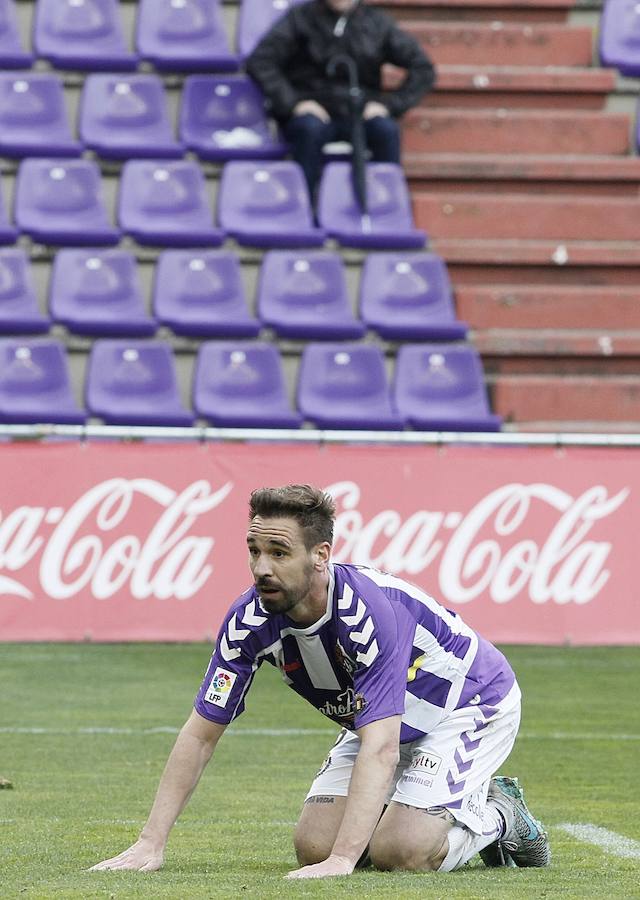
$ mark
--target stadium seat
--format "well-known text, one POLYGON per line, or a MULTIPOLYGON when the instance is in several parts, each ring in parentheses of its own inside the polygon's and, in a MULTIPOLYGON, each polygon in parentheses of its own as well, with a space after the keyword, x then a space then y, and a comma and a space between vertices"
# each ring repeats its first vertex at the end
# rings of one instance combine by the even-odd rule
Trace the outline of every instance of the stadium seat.
POLYGON ((137 66, 137 57, 126 48, 118 0, 39 0, 35 5, 33 40, 36 55, 48 61, 56 68, 94 71, 105 70, 109 71, 132 70, 137 66))
POLYGON ((31 275, 28 258, 24 250, 16 248, 0 249, 0 334, 43 333, 49 331, 50 321, 40 311, 31 275))
POLYGON ((278 336, 285 338, 316 340, 337 340, 363 337, 366 329, 364 325, 354 317, 347 289, 344 267, 341 257, 334 253, 322 251, 303 252, 274 250, 266 253, 262 263, 258 288, 258 314, 263 324, 274 329, 278 336))
POLYGON ((321 178, 318 201, 318 217, 320 225, 343 246, 382 249, 402 249, 423 248, 426 238, 424 233, 414 227, 410 197, 405 177, 401 166, 391 163, 366 163, 366 180, 368 200, 368 227, 356 200, 353 184, 351 162, 331 162, 326 165, 321 178))
POLYGON ((82 150, 81 144, 72 137, 65 101, 63 84, 57 75, 33 72, 0 72, 0 155, 10 157, 39 156, 79 156, 82 150))
POLYGON ((23 49, 18 23, 17 9, 14 0, 0 0, 0 69, 29 68, 33 60, 33 55, 23 49))
POLYGON ((119 232, 108 220, 102 189, 100 171, 96 163, 90 160, 40 159, 29 158, 21 161, 16 182, 15 221, 19 229, 36 241, 53 244, 111 245, 119 241, 119 232))
POLYGON ((318 428, 327 429, 398 430, 404 428, 404 421, 392 406, 383 353, 378 347, 371 344, 344 343, 324 344, 311 343, 305 347, 301 360, 297 392, 297 406, 303 416, 318 428))
POLYGON ((636 0, 606 0, 601 16, 600 25, 600 61, 602 65, 618 69, 623 75, 634 77, 640 76, 640 9, 636 0))
POLYGON ((202 171, 196 162, 185 160, 175 161, 129 160, 124 164, 121 175, 118 208, 118 219, 122 230, 142 245, 177 246, 218 246, 223 241, 224 234, 213 225, 213 216, 207 193, 207 185, 202 171))
POLYGON ((260 40, 277 20, 287 12, 289 8, 305 0, 241 0, 238 18, 237 37, 237 49, 242 59, 246 59, 251 53, 260 40))
POLYGON ((364 262, 360 285, 360 314, 364 322, 382 337, 389 340, 457 340, 465 337, 468 329, 465 323, 456 320, 450 281, 444 261, 433 253, 393 253, 381 252, 367 255, 364 262))
POLYGON ((168 106, 163 84, 159 76, 151 74, 116 75, 112 74, 94 73, 85 78, 80 105, 79 122, 80 136, 86 147, 106 159, 127 159, 133 157, 178 158, 183 155, 183 147, 175 138, 169 116, 168 106))
POLYGON ((160 254, 156 265, 153 292, 153 306, 155 314, 161 324, 169 327, 176 334, 194 337, 255 337, 260 329, 260 324, 249 312, 238 259, 233 253, 225 251, 210 251, 168 250, 160 254))
POLYGON ((49 291, 49 310, 54 321, 67 327, 68 331, 79 334, 111 336, 149 336, 156 332, 157 324, 146 312, 134 255, 128 252, 119 250, 89 250, 63 249, 56 254, 51 275, 49 291))
POLYGON ((218 0, 139 0, 136 36, 137 48, 141 58, 152 63, 156 69, 164 71, 231 71, 238 68, 238 59, 230 50, 218 0))
POLYGON ((0 189, 0 244, 13 244, 18 234, 17 229, 12 226, 7 216, 3 199, 2 191, 0 189))
POLYGON ((198 415, 217 427, 270 428, 297 428, 301 423, 301 417, 291 409, 287 396, 280 358, 277 350, 273 345, 259 342, 208 342, 201 347, 196 365, 193 388, 193 405, 198 415))
POLYGON ((402 346, 397 355, 393 393, 396 407, 414 429, 429 431, 499 431, 503 420, 490 412, 481 360, 475 348, 467 345, 411 344, 402 346))
POLYGON ((193 75, 185 80, 181 98, 179 134, 186 147, 205 160, 224 161, 231 159, 270 159, 284 156, 287 148, 266 116, 263 95, 251 79, 239 76, 199 76, 193 75))
POLYGON ((83 424, 86 419, 85 413, 79 409, 73 396, 64 346, 57 340, 29 340, 2 338, 0 342, 0 422, 7 424, 14 423, 26 423, 83 424))
POLYGON ((194 418, 191 412, 185 408, 180 398, 174 360, 171 349, 167 344, 153 341, 105 340, 94 341, 89 359, 86 380, 86 405, 91 415, 100 418, 107 424, 163 426, 191 426, 194 418))
POLYGON ((245 161, 230 161, 224 167, 220 184, 218 200, 218 216, 220 224, 227 234, 243 245, 263 247, 286 247, 319 246, 324 242, 324 232, 314 226, 312 212, 302 171, 296 162, 288 161, 255 162, 245 161))

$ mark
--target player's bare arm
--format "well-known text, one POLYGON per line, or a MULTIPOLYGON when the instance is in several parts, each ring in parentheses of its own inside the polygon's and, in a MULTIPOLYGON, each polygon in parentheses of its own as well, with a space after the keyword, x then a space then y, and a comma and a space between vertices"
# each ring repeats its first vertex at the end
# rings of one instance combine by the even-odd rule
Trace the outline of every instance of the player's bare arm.
POLYGON ((123 869, 147 872, 159 869, 163 865, 165 848, 170 831, 192 794, 226 726, 209 721, 194 711, 181 730, 168 759, 147 821, 137 841, 130 847, 115 857, 103 861, 93 866, 91 870, 123 869))
POLYGON ((367 846, 382 813, 391 780, 398 762, 398 752, 401 716, 393 716, 369 724, 357 730, 361 745, 353 770, 343 818, 330 855, 325 861, 290 872, 288 878, 316 878, 350 874, 367 846))

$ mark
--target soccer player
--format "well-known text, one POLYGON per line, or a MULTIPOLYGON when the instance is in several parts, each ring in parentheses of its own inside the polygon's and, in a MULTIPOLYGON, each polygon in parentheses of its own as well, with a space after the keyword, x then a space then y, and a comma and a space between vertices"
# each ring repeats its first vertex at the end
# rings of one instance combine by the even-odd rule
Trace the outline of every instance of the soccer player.
POLYGON ((330 563, 335 507, 328 495, 305 484, 255 490, 251 496, 247 544, 254 585, 234 602, 225 619, 191 715, 180 732, 163 773, 152 809, 138 840, 120 855, 97 864, 93 869, 155 870, 161 867, 170 830, 186 804, 227 725, 243 711, 247 692, 258 668, 265 661, 279 668, 285 683, 343 729, 310 788, 293 839, 299 867, 287 877, 308 878, 347 875, 366 857, 377 869, 446 872, 457 869, 479 852, 487 866, 546 866, 551 856, 544 827, 529 813, 516 779, 494 776, 513 746, 520 720, 520 692, 513 671, 502 654, 461 620, 411 583, 372 568, 330 563))

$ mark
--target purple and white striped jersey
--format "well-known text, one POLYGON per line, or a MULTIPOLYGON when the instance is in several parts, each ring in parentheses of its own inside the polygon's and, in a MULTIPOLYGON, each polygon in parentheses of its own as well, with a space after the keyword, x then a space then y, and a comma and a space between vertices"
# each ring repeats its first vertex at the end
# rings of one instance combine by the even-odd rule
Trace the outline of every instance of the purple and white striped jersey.
POLYGON ((286 615, 266 613, 253 586, 232 605, 219 632, 217 644, 194 705, 197 712, 207 719, 226 725, 244 710, 246 693, 259 666, 265 661, 279 668, 286 683, 326 716, 345 728, 353 729, 393 715, 402 714, 401 744, 413 740, 429 732, 453 710, 470 705, 496 705, 507 695, 516 677, 502 653, 463 622, 458 615, 449 611, 417 587, 397 577, 369 568, 335 563, 331 566, 326 611, 319 621, 308 627, 298 627, 286 615))

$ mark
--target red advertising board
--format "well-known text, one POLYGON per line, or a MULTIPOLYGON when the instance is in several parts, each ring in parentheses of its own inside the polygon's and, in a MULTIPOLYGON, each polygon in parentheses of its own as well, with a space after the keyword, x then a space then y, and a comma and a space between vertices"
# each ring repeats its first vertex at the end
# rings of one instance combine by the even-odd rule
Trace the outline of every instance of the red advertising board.
POLYGON ((245 549, 248 495, 255 487, 305 481, 326 488, 337 500, 334 561, 373 564, 417 583, 493 641, 586 644, 640 642, 640 611, 632 568, 640 525, 635 493, 640 491, 640 449, 425 446, 375 446, 271 444, 129 444, 98 442, 0 445, 0 640, 197 640, 213 638, 228 606, 251 583, 245 549))

